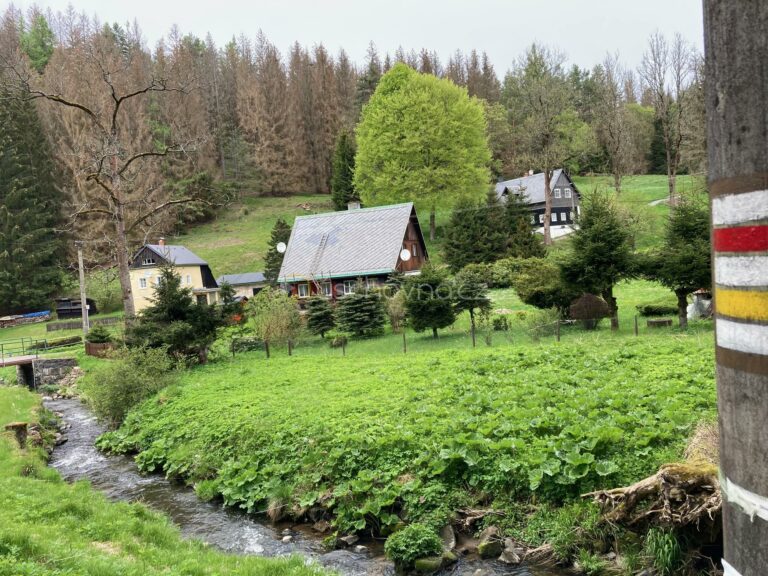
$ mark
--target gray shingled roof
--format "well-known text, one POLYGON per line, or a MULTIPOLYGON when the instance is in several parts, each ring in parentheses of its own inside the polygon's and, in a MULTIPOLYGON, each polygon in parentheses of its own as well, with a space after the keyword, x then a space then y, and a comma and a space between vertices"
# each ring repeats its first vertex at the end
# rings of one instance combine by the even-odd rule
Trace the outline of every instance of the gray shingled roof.
POLYGON ((226 283, 233 286, 244 285, 257 284, 266 282, 265 275, 261 272, 249 272, 246 273, 223 275, 216 280, 219 285, 226 283))
MULTIPOLYGON (((495 187, 496 197, 501 199, 505 191, 514 192, 516 188, 524 188, 523 192, 526 196, 529 204, 545 203, 544 186, 544 172, 532 175, 496 183, 495 187)), ((551 182, 556 182, 562 173, 562 169, 558 169, 553 171, 551 182)))
POLYGON ((149 244, 146 246, 161 257, 177 266, 192 265, 207 265, 207 262, 202 259, 184 246, 178 245, 165 245, 149 244))
POLYGON ((377 273, 387 273, 395 270, 405 233, 413 208, 412 202, 402 204, 297 217, 295 221, 279 275, 278 282, 285 282, 309 278, 348 277, 377 273))

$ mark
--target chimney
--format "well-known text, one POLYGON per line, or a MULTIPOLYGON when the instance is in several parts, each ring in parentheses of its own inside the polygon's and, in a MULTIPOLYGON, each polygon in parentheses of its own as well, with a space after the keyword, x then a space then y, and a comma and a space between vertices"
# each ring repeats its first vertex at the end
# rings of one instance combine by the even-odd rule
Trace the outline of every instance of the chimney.
POLYGON ((528 176, 532 176, 534 173, 533 169, 530 169, 528 172, 528 176))
POLYGON ((354 200, 347 203, 348 210, 357 210, 361 208, 361 205, 359 200, 354 200))
POLYGON ((165 245, 165 239, 164 237, 160 237, 158 241, 158 245, 161 247, 164 247, 165 245))

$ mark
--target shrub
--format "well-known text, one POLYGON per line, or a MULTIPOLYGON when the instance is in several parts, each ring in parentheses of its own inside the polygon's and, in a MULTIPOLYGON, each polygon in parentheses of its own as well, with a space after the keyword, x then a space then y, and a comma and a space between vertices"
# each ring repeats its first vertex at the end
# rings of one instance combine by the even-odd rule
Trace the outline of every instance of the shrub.
POLYGON ((645 542, 645 552, 649 557, 660 576, 668 576, 675 573, 681 562, 682 556, 680 545, 673 532, 656 528, 651 528, 647 534, 645 542))
POLYGON ((474 264, 470 264, 461 269, 464 271, 471 272, 480 277, 485 284, 490 288, 496 287, 494 283, 494 268, 497 264, 483 263, 476 263, 474 264))
POLYGON ((610 316, 610 310, 608 304, 601 298, 593 294, 586 293, 572 302, 570 308, 570 318, 581 321, 585 329, 590 330, 596 328, 600 320, 610 316))
POLYGON ((94 344, 109 343, 113 341, 112 335, 107 328, 103 325, 97 324, 91 328, 88 332, 86 336, 86 341, 94 344))
POLYGON ((541 337, 554 335, 557 329, 556 323, 560 321, 560 313, 554 306, 553 308, 538 310, 526 316, 524 320, 524 324, 527 330, 529 335, 533 341, 538 341, 541 337))
POLYGON ((112 426, 118 426, 131 408, 173 382, 175 364, 163 348, 134 348, 119 350, 112 360, 96 367, 83 379, 81 386, 83 393, 98 417, 112 426))
POLYGON ((386 309, 393 332, 398 333, 404 325, 406 320, 406 303, 405 292, 399 289, 394 295, 386 299, 386 309))
POLYGON ((413 523, 392 535, 385 542, 385 552, 388 558, 398 566, 404 568, 411 568, 416 559, 440 554, 442 550, 442 542, 436 533, 431 529, 423 524, 413 523))
POLYGON ((505 332, 509 330, 509 322, 506 316, 495 316, 492 320, 493 330, 496 331, 505 331, 505 332))
POLYGON ((527 259, 506 259, 497 263, 507 276, 511 285, 517 294, 524 303, 543 309, 554 307, 558 308, 562 313, 566 312, 572 300, 582 292, 564 283, 561 278, 559 265, 555 262, 542 258, 529 258, 527 259))
POLYGON ((326 298, 320 297, 313 297, 308 301, 307 316, 307 328, 313 334, 318 334, 324 338, 325 334, 335 327, 335 321, 333 308, 330 302, 326 298))
POLYGON ((336 310, 336 316, 339 329, 358 337, 366 337, 382 334, 385 321, 385 315, 380 296, 375 293, 368 292, 362 283, 358 283, 354 293, 345 296, 339 300, 336 310))
POLYGON ((340 348, 344 346, 348 343, 348 338, 344 335, 337 335, 332 337, 329 343, 331 348, 340 348))
POLYGON ((675 315, 678 313, 678 309, 676 305, 659 302, 644 304, 635 306, 642 317, 646 317, 675 315))
POLYGON ((43 341, 37 341, 32 344, 28 345, 28 349, 41 349, 55 347, 62 347, 81 343, 83 339, 82 336, 73 336, 47 340, 43 341))

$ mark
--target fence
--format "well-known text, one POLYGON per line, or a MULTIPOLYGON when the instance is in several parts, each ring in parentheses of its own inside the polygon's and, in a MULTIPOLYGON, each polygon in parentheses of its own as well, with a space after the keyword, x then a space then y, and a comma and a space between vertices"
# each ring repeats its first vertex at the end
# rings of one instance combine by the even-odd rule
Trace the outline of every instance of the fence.
POLYGON ((5 361, 20 356, 33 356, 37 357, 39 349, 37 347, 42 341, 30 338, 21 338, 16 340, 0 341, 0 364, 5 364, 5 361))
MULTIPOLYGON (((81 319, 76 321, 66 321, 50 323, 46 325, 46 331, 50 332, 62 330, 72 330, 82 328, 82 323, 81 319)), ((122 322, 124 317, 118 316, 110 317, 90 320, 91 326, 96 325, 114 325, 122 322)))

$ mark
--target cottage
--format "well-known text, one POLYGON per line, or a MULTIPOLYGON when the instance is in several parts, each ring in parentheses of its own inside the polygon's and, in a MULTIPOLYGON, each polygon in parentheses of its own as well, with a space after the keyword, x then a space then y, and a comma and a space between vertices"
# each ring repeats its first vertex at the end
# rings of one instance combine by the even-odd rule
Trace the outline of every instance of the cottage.
POLYGON ((247 299, 255 295, 267 285, 267 282, 263 272, 250 272, 246 273, 223 275, 216 279, 217 284, 220 286, 225 283, 229 284, 234 288, 236 297, 242 299, 247 299))
POLYGON ((132 259, 130 266, 130 275, 135 311, 139 312, 149 306, 154 293, 153 289, 160 279, 161 267, 173 264, 176 273, 180 276, 182 287, 190 288, 197 302, 212 304, 217 302, 218 285, 206 261, 205 261, 182 245, 167 245, 161 237, 159 244, 148 244, 139 249, 132 259))
MULTIPOLYGON (((532 222, 535 226, 543 226, 545 209, 545 185, 543 172, 497 183, 495 187, 497 198, 504 201, 509 194, 523 195, 530 207, 532 222)), ((575 218, 580 212, 580 194, 576 186, 564 170, 558 169, 553 172, 550 183, 552 202, 551 225, 566 225, 575 223, 575 218)))
POLYGON ((362 209, 352 204, 350 210, 297 217, 295 221, 278 278, 278 282, 300 299, 319 294, 332 299, 354 292, 358 278, 370 286, 380 285, 394 271, 409 274, 418 273, 429 257, 413 203, 393 205, 362 209))

